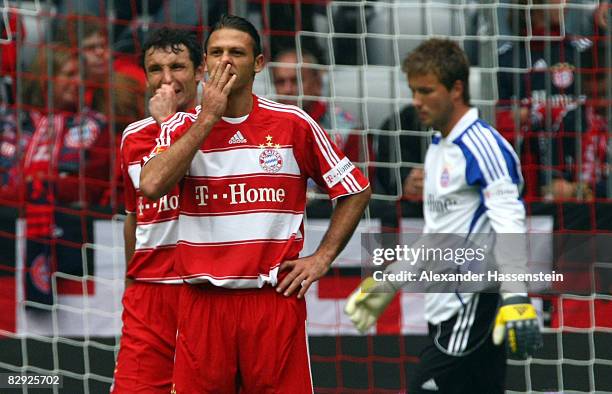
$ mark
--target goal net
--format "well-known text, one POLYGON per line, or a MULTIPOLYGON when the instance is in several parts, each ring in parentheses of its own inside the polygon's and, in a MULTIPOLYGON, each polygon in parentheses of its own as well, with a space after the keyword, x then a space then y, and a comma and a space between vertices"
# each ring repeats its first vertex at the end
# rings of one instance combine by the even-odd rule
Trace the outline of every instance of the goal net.
MULTIPOLYGON (((524 198, 532 234, 593 234, 612 233, 611 59, 610 12, 597 1, 534 1, 404 0, 390 1, 262 0, 234 1, 84 2, 67 0, 60 2, 27 1, 5 2, 1 5, 0 154, 0 372, 62 375, 64 386, 52 392, 91 393, 109 391, 120 337, 125 267, 122 236, 123 206, 117 168, 118 143, 124 125, 145 116, 145 93, 137 56, 147 32, 163 25, 193 30, 203 39, 212 23, 226 11, 248 17, 262 34, 267 66, 255 79, 255 93, 274 100, 293 102, 305 108, 319 108, 314 116, 370 180, 374 195, 357 231, 328 274, 312 287, 307 295, 310 354, 316 393, 405 393, 427 340, 422 295, 401 292, 366 336, 358 333, 343 312, 346 297, 361 283, 361 233, 419 232, 422 227, 422 197, 405 191, 404 180, 421 167, 432 133, 420 126, 411 106, 411 96, 401 64, 407 53, 428 37, 448 37, 462 45, 469 59, 471 104, 512 143, 521 158, 526 184, 524 198), (62 172, 47 163, 34 183, 28 159, 42 119, 92 142, 98 162, 91 164, 76 154, 62 172), (47 116, 55 107, 53 92, 58 86, 55 59, 70 51, 78 54, 78 109, 94 108, 102 117, 47 116), (101 33, 112 49, 98 79, 87 64, 87 54, 99 49, 84 39, 93 30, 101 33), (289 68, 296 71, 293 91, 282 90, 276 71, 289 68), (320 78, 321 92, 312 94, 312 77, 320 78), (42 80, 43 89, 34 94, 31 85, 42 80), (295 63, 281 55, 295 49, 295 63)), ((612 309, 611 252, 595 265, 604 277, 592 291, 579 294, 547 291, 532 294, 544 332, 544 348, 527 361, 508 360, 507 391, 515 393, 612 392, 612 309)), ((309 188, 304 255, 314 251, 328 226, 332 205, 314 185, 309 188)), ((540 255, 554 267, 556 256, 545 247, 540 255)))

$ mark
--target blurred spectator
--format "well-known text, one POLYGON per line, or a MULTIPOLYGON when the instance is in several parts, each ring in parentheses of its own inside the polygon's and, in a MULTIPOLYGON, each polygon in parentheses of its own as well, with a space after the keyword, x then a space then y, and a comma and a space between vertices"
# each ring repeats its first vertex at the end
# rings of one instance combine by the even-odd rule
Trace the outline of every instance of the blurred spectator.
POLYGON ((15 113, 8 110, 0 117, 2 123, 0 139, 3 195, 14 199, 52 203, 85 205, 98 203, 105 187, 104 183, 108 178, 108 170, 110 159, 110 140, 105 117, 101 114, 86 108, 78 112, 79 92, 78 60, 74 52, 56 47, 40 51, 31 69, 24 79, 23 106, 26 110, 15 113))
MULTIPOLYGON (((497 127, 507 139, 513 141, 516 131, 520 130, 520 136, 517 142, 523 150, 523 164, 528 196, 534 197, 540 194, 551 199, 580 198, 591 199, 594 189, 582 179, 582 168, 596 168, 598 164, 588 160, 599 160, 597 156, 585 154, 585 149, 595 152, 599 150, 588 146, 592 128, 598 128, 596 118, 587 116, 587 110, 584 83, 588 74, 583 66, 590 63, 592 41, 583 37, 561 37, 561 23, 564 13, 564 1, 533 1, 534 7, 529 9, 512 9, 509 24, 516 29, 515 34, 530 37, 529 41, 507 42, 499 48, 499 67, 517 69, 516 74, 505 70, 498 73, 499 105, 497 115, 497 127), (558 7, 538 8, 543 4, 558 4, 558 7), (519 73, 526 68, 528 73, 519 73), (529 19, 525 12, 530 12, 529 19)), ((520 0, 518 4, 527 5, 527 0, 520 0)))
POLYGON ((367 152, 363 142, 364 138, 353 131, 359 128, 354 116, 337 105, 333 106, 319 98, 323 95, 323 72, 315 66, 319 64, 315 55, 302 50, 302 59, 300 63, 295 49, 287 49, 280 52, 277 57, 273 60, 276 64, 271 67, 272 79, 279 102, 294 105, 299 105, 319 124, 325 129, 329 131, 333 140, 352 162, 362 163, 367 160, 366 152, 372 158, 370 147, 367 152))
POLYGON ((83 216, 76 217, 82 226, 66 226, 65 213, 59 206, 67 206, 74 209, 87 209, 98 204, 108 185, 111 143, 105 117, 101 114, 86 108, 79 111, 79 67, 77 54, 56 45, 40 50, 31 68, 24 76, 22 104, 16 111, 4 113, 0 118, 0 165, 2 172, 1 194, 4 201, 25 209, 26 248, 25 253, 26 268, 25 287, 28 301, 49 304, 53 303, 53 289, 51 285, 51 275, 56 271, 82 276, 84 271, 83 262, 77 257, 66 258, 57 242, 57 238, 77 230, 86 231, 87 219, 83 216))
MULTIPOLYGON (((144 103, 145 89, 144 74, 135 56, 128 56, 121 54, 113 60, 111 66, 111 50, 109 46, 106 24, 102 18, 90 15, 65 15, 66 22, 60 25, 56 32, 56 40, 61 41, 65 47, 75 50, 80 49, 84 90, 81 104, 105 115, 107 119, 115 140, 114 152, 118 152, 121 139, 121 131, 129 124, 144 117, 144 103)), ((118 160, 115 160, 115 168, 111 177, 111 186, 107 188, 98 203, 104 206, 110 205, 117 210, 122 203, 121 180, 121 173, 118 160)))
MULTIPOLYGON (((410 200, 422 200, 423 169, 419 167, 409 166, 405 163, 423 163, 430 137, 428 134, 416 135, 402 133, 398 135, 390 134, 380 134, 377 138, 377 145, 378 149, 376 153, 377 161, 392 164, 392 167, 378 167, 376 177, 376 186, 381 188, 381 193, 388 195, 394 195, 410 200)), ((411 104, 402 108, 399 114, 394 114, 387 118, 380 127, 381 130, 390 131, 425 131, 426 129, 419 121, 415 109, 411 104), (399 125, 397 120, 399 115, 399 125)))
MULTIPOLYGON (((123 110, 117 104, 111 109, 111 105, 114 93, 123 88, 120 84, 124 82, 127 86, 140 91, 144 96, 145 84, 144 74, 135 57, 121 56, 115 58, 110 66, 111 53, 108 41, 108 36, 105 23, 101 18, 89 15, 72 15, 66 17, 66 21, 57 30, 55 40, 61 42, 70 49, 80 48, 83 62, 83 74, 85 90, 83 101, 84 106, 106 114, 123 110), (137 82, 140 86, 136 87, 137 82)), ((132 106, 135 111, 129 119, 122 123, 128 124, 142 118, 143 114, 142 107, 132 106)), ((123 128, 116 128, 117 131, 123 128)))

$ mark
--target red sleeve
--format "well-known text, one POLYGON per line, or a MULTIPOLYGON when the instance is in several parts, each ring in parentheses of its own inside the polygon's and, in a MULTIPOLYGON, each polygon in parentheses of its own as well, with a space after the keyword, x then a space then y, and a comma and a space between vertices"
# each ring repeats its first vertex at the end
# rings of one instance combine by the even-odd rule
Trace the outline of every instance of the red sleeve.
POLYGON ((192 113, 182 112, 178 112, 164 121, 161 125, 161 130, 159 136, 156 140, 156 144, 149 154, 143 157, 142 162, 143 166, 151 159, 162 152, 168 149, 170 145, 188 131, 195 120, 197 115, 192 113))
POLYGON ((123 134, 123 140, 121 146, 121 159, 122 175, 124 188, 125 206, 128 213, 135 213, 138 204, 140 175, 145 157, 151 153, 152 149, 158 145, 161 139, 160 135, 163 133, 154 121, 151 121, 139 127, 129 126, 123 134))
POLYGON ((300 164, 307 175, 312 178, 327 192, 332 200, 342 196, 359 193, 368 187, 369 183, 363 174, 330 139, 327 132, 311 119, 302 123, 305 143, 297 147, 300 164))

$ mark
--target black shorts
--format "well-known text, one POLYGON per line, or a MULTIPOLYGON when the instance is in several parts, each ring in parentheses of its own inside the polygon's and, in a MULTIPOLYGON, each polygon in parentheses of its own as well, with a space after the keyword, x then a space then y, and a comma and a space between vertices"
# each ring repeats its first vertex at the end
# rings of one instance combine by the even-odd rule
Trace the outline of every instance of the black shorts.
POLYGON ((506 365, 505 346, 495 346, 492 342, 491 333, 499 301, 499 294, 478 293, 454 316, 438 325, 429 325, 429 335, 432 343, 423 349, 415 376, 410 383, 410 393, 450 393, 489 394, 504 393, 506 365))

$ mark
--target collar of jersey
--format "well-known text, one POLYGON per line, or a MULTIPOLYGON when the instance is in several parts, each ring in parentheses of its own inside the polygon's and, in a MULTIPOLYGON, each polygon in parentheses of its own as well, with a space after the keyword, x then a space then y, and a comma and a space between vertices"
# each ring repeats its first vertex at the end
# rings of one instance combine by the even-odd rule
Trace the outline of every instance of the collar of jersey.
POLYGON ((478 120, 478 112, 477 108, 470 108, 462 117, 452 129, 448 136, 444 140, 451 142, 453 141, 461 134, 471 125, 478 120))
POLYGON ((226 122, 232 124, 238 124, 242 123, 248 119, 257 109, 259 104, 259 99, 257 95, 253 94, 252 93, 253 101, 253 105, 251 111, 247 114, 243 116, 234 118, 232 117, 222 117, 221 119, 226 122))
POLYGON ((248 118, 250 114, 246 114, 246 115, 239 117, 235 118, 229 117, 222 117, 222 121, 223 120, 228 123, 233 124, 238 124, 243 122, 248 118))

